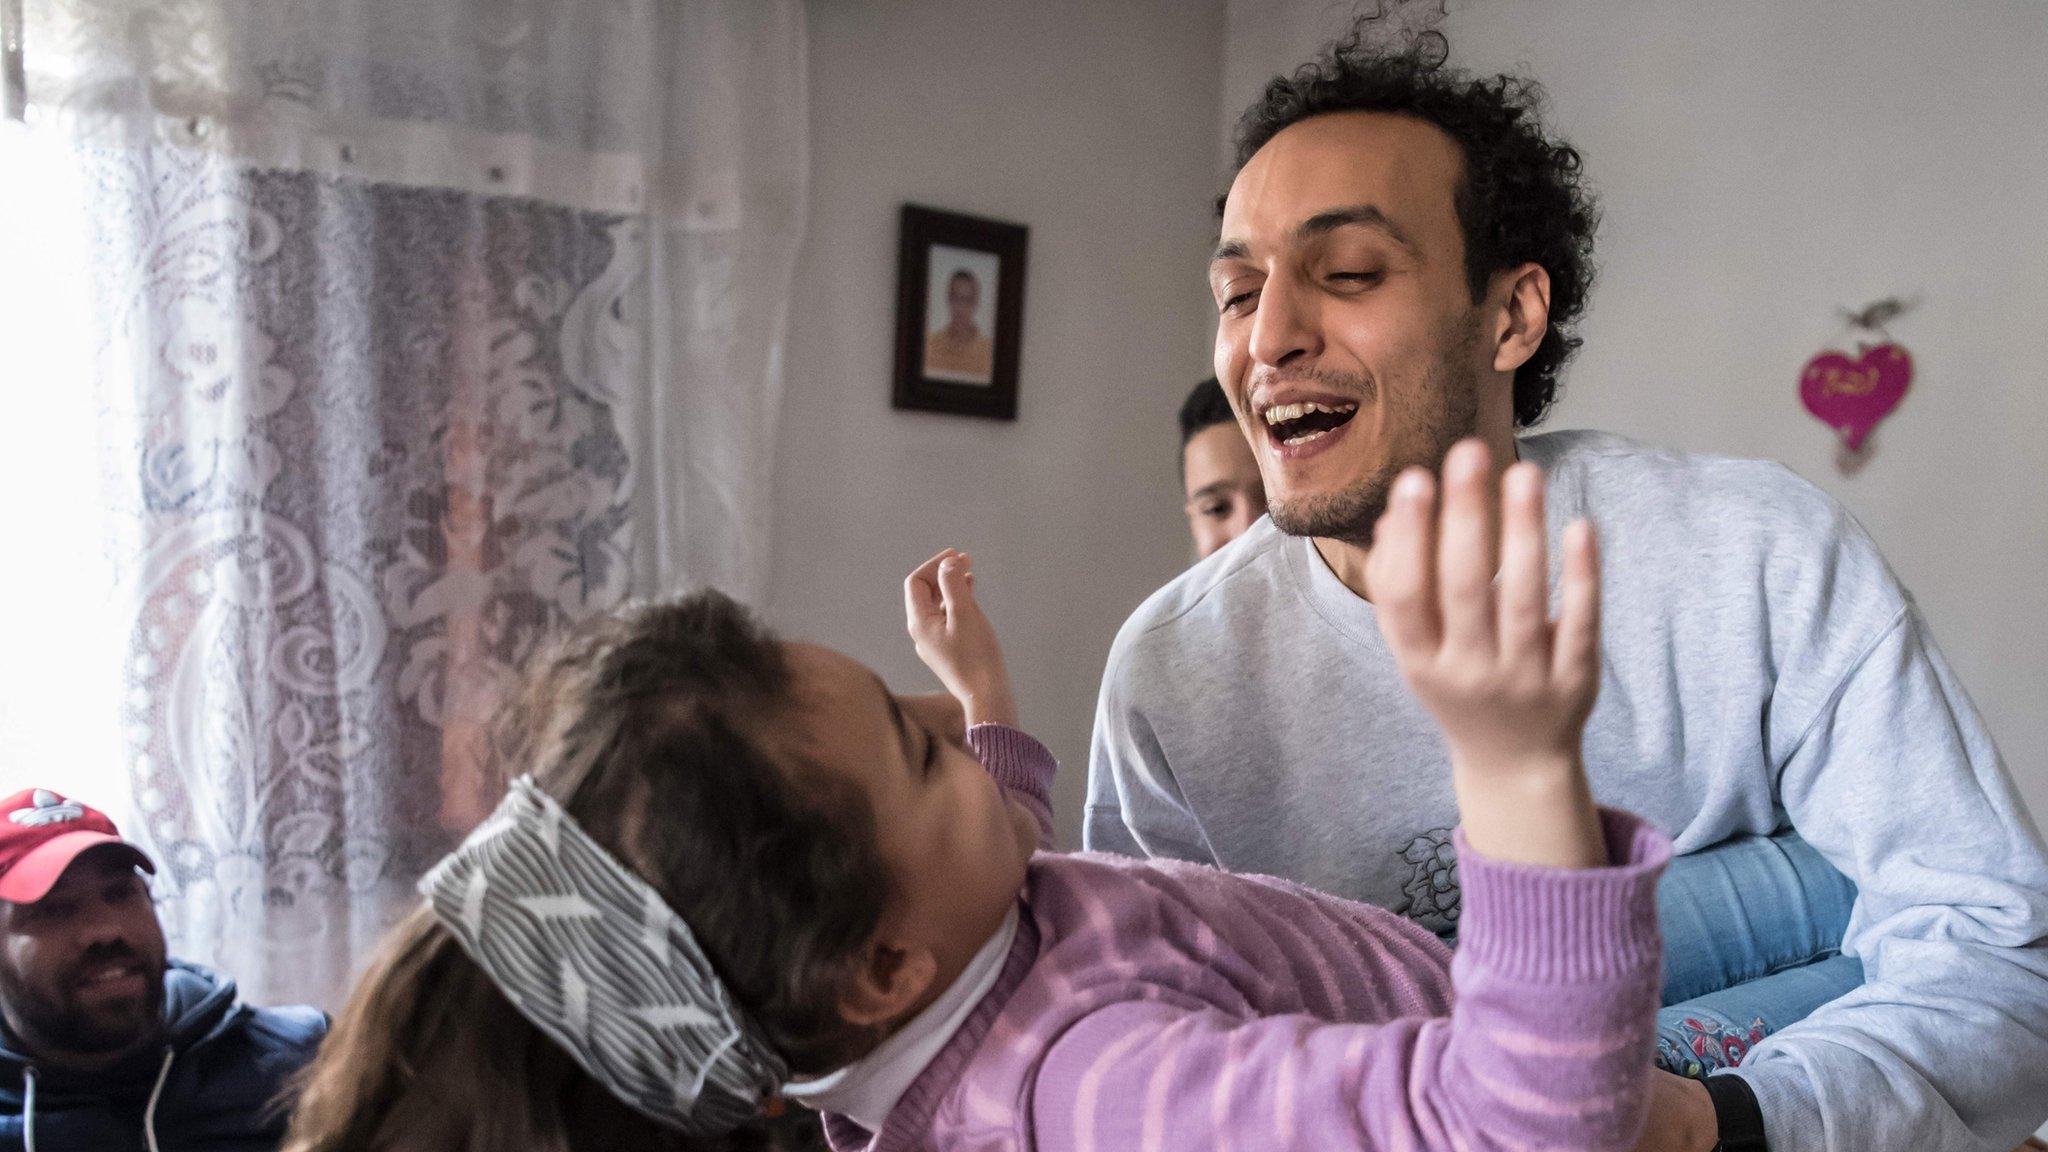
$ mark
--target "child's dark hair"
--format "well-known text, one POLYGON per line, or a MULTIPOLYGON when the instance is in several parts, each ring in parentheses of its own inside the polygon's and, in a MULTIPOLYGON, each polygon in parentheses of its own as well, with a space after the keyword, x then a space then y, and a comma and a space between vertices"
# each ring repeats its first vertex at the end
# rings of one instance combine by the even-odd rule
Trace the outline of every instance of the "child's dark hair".
POLYGON ((1575 326, 1588 301, 1595 273, 1592 255, 1599 214, 1595 198, 1582 181, 1581 156, 1571 145, 1548 134, 1542 122, 1544 91, 1534 80, 1510 75, 1478 77, 1444 66, 1448 47, 1440 32, 1429 32, 1405 50, 1388 51, 1368 43, 1375 16, 1357 21, 1348 35, 1290 75, 1275 77, 1243 114, 1235 128, 1235 158, 1238 169, 1284 128, 1316 116, 1350 110, 1404 115, 1433 125, 1455 141, 1465 161, 1453 202, 1464 236, 1468 286, 1474 301, 1482 297, 1492 273, 1530 261, 1544 268, 1550 279, 1549 327, 1537 350, 1516 372, 1513 395, 1514 421, 1519 428, 1540 423, 1558 393, 1561 368, 1582 343, 1575 326))
MULTIPOLYGON (((858 1058, 879 1038, 842 1020, 838 1000, 879 921, 889 889, 870 809, 858 788, 806 763, 770 736, 785 719, 792 683, 781 646, 742 606, 714 590, 609 615, 556 645, 501 728, 510 772, 528 771, 589 835, 648 881, 680 915, 752 1021, 798 1073, 820 1074, 858 1058)), ((439 925, 422 911, 400 926, 356 993, 312 1069, 286 1147, 293 1152, 357 1152, 414 1145, 410 1137, 457 1122, 449 1144, 472 1150, 676 1148, 676 1135, 635 1121, 512 1008, 439 925), (453 1003, 454 1012, 422 1010, 433 1002, 453 1003), (610 1132, 597 1142, 578 1128, 610 1132)))

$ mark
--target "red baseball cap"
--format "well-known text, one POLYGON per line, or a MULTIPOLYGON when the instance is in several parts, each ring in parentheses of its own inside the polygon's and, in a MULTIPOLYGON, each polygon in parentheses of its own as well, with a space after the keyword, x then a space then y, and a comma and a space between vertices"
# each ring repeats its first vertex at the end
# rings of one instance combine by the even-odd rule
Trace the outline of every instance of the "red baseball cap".
POLYGON ((114 824, 104 814, 46 789, 26 789, 0 801, 0 900, 18 904, 31 904, 43 899, 81 853, 105 845, 116 845, 132 856, 136 865, 154 874, 154 864, 146 854, 121 838, 114 824))

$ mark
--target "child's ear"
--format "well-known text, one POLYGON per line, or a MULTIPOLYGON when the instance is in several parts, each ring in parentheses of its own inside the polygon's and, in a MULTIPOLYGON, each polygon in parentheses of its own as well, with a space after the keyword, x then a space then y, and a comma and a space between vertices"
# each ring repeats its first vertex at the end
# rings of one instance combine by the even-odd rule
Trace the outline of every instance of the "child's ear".
POLYGON ((840 1014, 847 1023, 861 1027, 884 1025, 901 1017, 924 996, 935 978, 937 969, 935 957, 928 948, 900 945, 877 938, 870 943, 864 955, 856 964, 850 981, 840 996, 840 1014))

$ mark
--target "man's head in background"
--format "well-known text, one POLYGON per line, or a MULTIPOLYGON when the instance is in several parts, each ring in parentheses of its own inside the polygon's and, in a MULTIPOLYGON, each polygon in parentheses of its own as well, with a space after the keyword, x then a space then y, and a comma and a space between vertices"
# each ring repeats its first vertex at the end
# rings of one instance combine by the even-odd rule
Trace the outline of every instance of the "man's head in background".
POLYGON ((1181 456, 1186 515, 1198 555, 1205 558, 1238 536, 1267 511, 1258 463, 1217 380, 1212 377, 1198 383, 1183 403, 1179 415, 1182 443, 1181 456))
POLYGON ((0 1010, 13 1043, 41 1062, 90 1071, 152 1044, 161 1034, 167 945, 142 872, 154 872, 150 858, 120 837, 113 823, 100 813, 45 789, 32 789, 0 801, 0 1010))
POLYGON ((948 321, 947 330, 964 335, 977 332, 976 315, 979 306, 980 286, 979 280, 972 272, 962 269, 953 273, 948 282, 947 291, 948 321))
POLYGON ((1237 125, 1237 174, 1226 196, 1209 280, 1220 316, 1214 364, 1259 463, 1274 522, 1286 532, 1366 544, 1392 479, 1407 465, 1437 466, 1452 443, 1473 434, 1488 440, 1498 461, 1512 461, 1514 431, 1538 423, 1556 394, 1559 369, 1580 341, 1571 332, 1591 286, 1595 206, 1580 185, 1580 156, 1543 130, 1539 87, 1514 77, 1475 77, 1444 67, 1440 37, 1392 55, 1363 45, 1364 23, 1312 65, 1272 81, 1237 125))

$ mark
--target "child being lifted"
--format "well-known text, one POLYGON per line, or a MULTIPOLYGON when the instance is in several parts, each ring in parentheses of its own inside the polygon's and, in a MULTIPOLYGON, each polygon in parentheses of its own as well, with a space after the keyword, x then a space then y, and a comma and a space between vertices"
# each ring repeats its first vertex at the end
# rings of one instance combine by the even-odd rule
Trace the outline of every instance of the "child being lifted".
POLYGON ((963 554, 943 551, 905 581, 910 631, 920 656, 965 709, 965 734, 838 652, 773 640, 729 599, 711 592, 614 614, 560 651, 516 719, 523 776, 494 816, 422 882, 428 905, 396 929, 315 1066, 286 1147, 295 1152, 733 1147, 756 1116, 792 1099, 820 1109, 835 1149, 1088 1149, 1630 1149, 1646 1109, 1661 964, 1654 891, 1669 845, 1639 819, 1594 807, 1578 747, 1599 679, 1596 545, 1583 522, 1564 535, 1559 619, 1549 619, 1541 475, 1528 463, 1507 471, 1497 500, 1483 446, 1467 442, 1446 460, 1443 485, 1419 469, 1401 477, 1377 532, 1368 575, 1389 641, 1412 688, 1444 726, 1460 809, 1464 912, 1456 960, 1431 934, 1393 914, 1277 881, 1191 865, 1049 852, 1052 756, 1017 725, 1005 667, 963 554))

